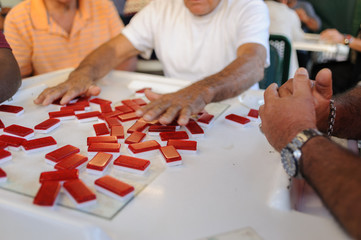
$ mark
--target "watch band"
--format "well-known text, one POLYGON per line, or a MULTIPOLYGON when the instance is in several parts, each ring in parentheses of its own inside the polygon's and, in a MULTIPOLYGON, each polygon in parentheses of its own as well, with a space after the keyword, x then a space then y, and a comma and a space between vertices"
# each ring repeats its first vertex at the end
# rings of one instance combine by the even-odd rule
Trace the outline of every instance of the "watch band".
POLYGON ((291 177, 302 177, 300 171, 299 166, 299 162, 302 155, 302 153, 301 149, 304 144, 312 138, 316 136, 324 136, 321 132, 316 129, 306 129, 297 134, 295 138, 282 149, 281 154, 281 158, 282 164, 287 174, 291 177))

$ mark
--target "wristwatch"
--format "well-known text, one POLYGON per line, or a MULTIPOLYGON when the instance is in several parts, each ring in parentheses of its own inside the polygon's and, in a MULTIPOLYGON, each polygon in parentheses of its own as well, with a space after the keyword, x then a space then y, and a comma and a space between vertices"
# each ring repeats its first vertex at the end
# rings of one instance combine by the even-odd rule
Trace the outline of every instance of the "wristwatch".
POLYGON ((344 43, 343 41, 344 45, 348 46, 346 45, 348 45, 353 41, 353 37, 352 36, 348 34, 344 34, 344 43))
POLYGON ((296 137, 281 150, 281 159, 283 167, 288 175, 291 177, 295 177, 302 178, 299 167, 299 163, 302 153, 301 149, 304 144, 313 137, 318 136, 324 136, 321 132, 316 129, 306 129, 296 135, 296 137))

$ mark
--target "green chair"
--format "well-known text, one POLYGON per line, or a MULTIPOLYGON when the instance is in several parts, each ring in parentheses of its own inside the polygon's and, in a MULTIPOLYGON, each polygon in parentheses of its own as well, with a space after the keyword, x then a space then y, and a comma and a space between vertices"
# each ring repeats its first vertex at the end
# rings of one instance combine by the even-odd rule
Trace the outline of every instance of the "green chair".
POLYGON ((270 66, 265 69, 264 72, 264 78, 263 80, 259 82, 259 85, 260 89, 266 89, 269 85, 273 83, 277 83, 279 86, 281 83, 281 76, 280 71, 281 73, 280 62, 280 57, 276 48, 271 45, 270 46, 270 66))
POLYGON ((280 86, 281 85, 288 80, 289 70, 290 64, 291 46, 290 42, 286 37, 279 35, 270 35, 269 41, 270 45, 270 66, 264 70, 264 79, 259 82, 260 89, 266 89, 271 83, 276 83, 280 86))
POLYGON ((280 35, 275 35, 271 34, 269 38, 269 41, 270 45, 277 49, 280 59, 279 66, 280 64, 280 72, 282 76, 281 79, 281 84, 285 83, 289 78, 290 61, 291 57, 291 51, 292 47, 290 42, 288 38, 284 36, 280 35))

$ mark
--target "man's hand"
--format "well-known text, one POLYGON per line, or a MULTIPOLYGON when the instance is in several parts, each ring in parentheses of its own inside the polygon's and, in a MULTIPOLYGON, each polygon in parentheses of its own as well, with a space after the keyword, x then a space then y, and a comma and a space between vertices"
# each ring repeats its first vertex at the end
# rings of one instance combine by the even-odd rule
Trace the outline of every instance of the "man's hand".
POLYGON ((79 71, 73 71, 69 76, 69 77, 65 82, 61 83, 56 86, 45 89, 34 101, 35 104, 44 105, 48 105, 60 98, 61 98, 60 104, 65 104, 74 98, 81 95, 92 96, 99 95, 100 91, 101 91, 99 87, 95 85, 93 81, 88 77, 79 71))
POLYGON ((343 44, 344 40, 344 35, 339 32, 338 30, 334 29, 326 29, 320 33, 320 39, 325 41, 327 42, 334 43, 338 43, 343 44))
MULTIPOLYGON (((332 90, 332 72, 328 69, 322 69, 316 76, 316 80, 314 81, 310 80, 312 88, 312 92, 314 97, 315 106, 316 110, 317 126, 320 131, 326 132, 328 125, 328 118, 330 110, 330 101, 333 93, 332 90)), ((289 96, 293 94, 293 79, 290 79, 278 89, 278 92, 281 97, 289 96)))
POLYGON ((178 125, 186 125, 192 115, 197 113, 204 109, 204 108, 208 102, 204 97, 204 90, 199 87, 193 85, 186 88, 180 90, 174 93, 166 94, 163 95, 157 94, 149 90, 144 91, 146 96, 151 102, 147 105, 137 111, 137 116, 142 116, 146 121, 150 121, 158 119, 161 124, 168 124, 178 117, 178 125))
POLYGON ((292 94, 283 97, 279 95, 277 85, 275 84, 270 85, 266 90, 264 94, 265 104, 259 108, 262 123, 262 130, 270 143, 278 152, 283 148, 301 131, 308 128, 316 128, 316 118, 314 98, 312 94, 312 90, 307 71, 302 68, 298 69, 292 82, 292 87, 293 91, 292 94))

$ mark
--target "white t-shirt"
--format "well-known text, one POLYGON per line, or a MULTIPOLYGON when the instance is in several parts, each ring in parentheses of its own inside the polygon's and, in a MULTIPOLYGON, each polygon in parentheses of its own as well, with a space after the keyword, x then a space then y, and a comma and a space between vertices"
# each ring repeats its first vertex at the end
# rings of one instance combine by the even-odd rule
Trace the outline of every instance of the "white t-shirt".
MULTIPOLYGON (((290 42, 298 40, 302 40, 304 37, 304 33, 301 27, 301 22, 296 12, 288 7, 287 5, 278 2, 272 1, 265 1, 269 9, 270 21, 270 26, 269 30, 270 34, 277 34, 285 36, 290 40, 290 42)), ((295 49, 292 49, 291 54, 289 77, 293 77, 296 71, 299 66, 295 49)))
MULTIPOLYGON (((237 58, 237 48, 246 43, 259 43, 269 50, 268 36, 269 19, 267 6, 260 0, 221 0, 218 6, 210 13, 201 17, 193 15, 184 5, 184 0, 154 0, 133 17, 122 33, 128 38, 135 48, 142 52, 145 57, 149 57, 153 48, 159 60, 161 61, 165 75, 169 77, 194 81, 197 81, 220 71, 237 58)), ((269 57, 267 57, 267 66, 269 62, 269 57)))

